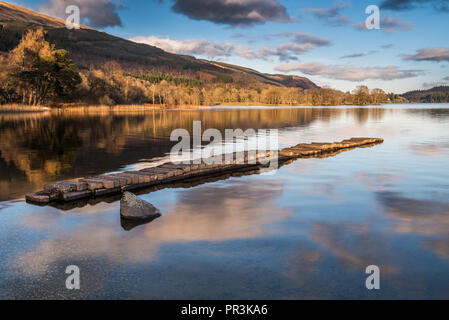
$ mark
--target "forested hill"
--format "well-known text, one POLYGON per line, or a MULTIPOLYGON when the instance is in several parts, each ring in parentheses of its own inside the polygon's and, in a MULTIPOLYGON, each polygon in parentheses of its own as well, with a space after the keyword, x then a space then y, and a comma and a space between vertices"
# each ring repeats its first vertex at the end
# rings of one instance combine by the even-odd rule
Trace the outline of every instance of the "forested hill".
POLYGON ((197 59, 193 57, 169 53, 153 46, 140 44, 85 27, 75 31, 71 31, 65 28, 65 24, 63 20, 51 17, 28 10, 15 5, 0 1, 0 55, 11 50, 17 46, 26 30, 44 26, 47 41, 56 45, 56 49, 66 49, 69 57, 78 65, 81 70, 99 66, 112 61, 120 65, 123 69, 131 72, 152 70, 173 75, 186 77, 206 83, 231 83, 236 86, 243 87, 254 87, 260 85, 271 85, 279 87, 294 87, 306 89, 319 88, 307 78, 294 76, 265 74, 250 69, 237 66, 225 65, 210 61, 197 59))
POLYGON ((22 104, 59 106, 64 105, 137 105, 148 104, 166 106, 187 106, 239 104, 249 105, 374 105, 384 103, 407 102, 404 98, 377 88, 370 89, 363 85, 357 86, 353 92, 343 92, 329 88, 320 88, 305 77, 261 73, 245 67, 194 58, 190 56, 173 54, 152 46, 137 43, 85 27, 78 30, 68 30, 63 20, 50 17, 0 1, 0 104, 22 104))
POLYGON ((434 103, 449 102, 449 86, 441 86, 426 90, 417 90, 408 92, 401 95, 411 102, 424 103, 434 103))

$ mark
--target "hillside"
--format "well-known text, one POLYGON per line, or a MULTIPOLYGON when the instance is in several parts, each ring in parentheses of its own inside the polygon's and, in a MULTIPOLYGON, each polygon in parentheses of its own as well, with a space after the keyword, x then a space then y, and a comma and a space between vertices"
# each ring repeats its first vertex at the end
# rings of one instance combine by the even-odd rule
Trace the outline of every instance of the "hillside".
POLYGON ((0 21, 17 21, 26 22, 31 24, 44 25, 48 27, 57 28, 61 28, 65 26, 65 22, 64 20, 47 16, 6 2, 0 1, 0 21))
POLYGON ((290 76, 275 74, 264 74, 248 68, 233 65, 224 63, 216 62, 211 62, 229 70, 240 72, 259 78, 264 82, 269 84, 285 86, 286 87, 298 87, 306 89, 318 88, 318 86, 308 79, 304 77, 294 76, 290 76))
POLYGON ((71 31, 65 28, 65 22, 60 19, 54 18, 41 14, 4 2, 0 1, 0 52, 7 52, 17 45, 25 31, 29 29, 34 29, 41 26, 47 31, 46 40, 55 44, 57 48, 67 50, 70 58, 76 62, 81 70, 101 66, 106 63, 113 61, 117 63, 125 70, 129 72, 138 73, 154 70, 178 76, 183 76, 205 82, 217 82, 232 83, 237 86, 246 87, 255 87, 260 84, 267 84, 282 87, 296 87, 306 89, 319 88, 313 82, 306 78, 293 76, 263 74, 251 69, 210 61, 197 59, 193 57, 169 53, 153 46, 140 44, 85 27, 75 31, 71 31))
POLYGON ((426 90, 417 90, 408 92, 401 95, 411 102, 422 103, 432 103, 449 102, 449 86, 440 86, 436 87, 426 90))

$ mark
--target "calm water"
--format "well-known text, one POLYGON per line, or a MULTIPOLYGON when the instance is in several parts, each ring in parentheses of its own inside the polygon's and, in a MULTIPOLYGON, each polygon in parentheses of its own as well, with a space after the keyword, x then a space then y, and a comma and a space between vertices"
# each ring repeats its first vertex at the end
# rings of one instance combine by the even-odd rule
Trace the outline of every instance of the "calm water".
POLYGON ((387 106, 383 108, 300 108, 293 109, 245 108, 134 113, 66 113, 22 115, 0 115, 0 299, 30 298, 215 299, 246 299, 449 298, 449 105, 428 105, 387 106), (182 185, 139 195, 160 209, 164 216, 148 224, 127 231, 121 226, 118 200, 113 198, 62 207, 39 207, 23 202, 24 193, 40 189, 44 182, 140 167, 165 161, 172 145, 168 137, 174 128, 191 129, 193 120, 202 120, 204 128, 279 129, 280 147, 315 141, 331 141, 360 136, 384 137, 385 143, 372 148, 358 149, 325 159, 302 159, 283 167, 274 175, 250 175, 194 185, 182 185), (375 264, 381 268, 381 290, 372 292, 365 289, 365 267, 375 264), (81 290, 72 292, 65 289, 65 267, 76 264, 81 269, 81 290))

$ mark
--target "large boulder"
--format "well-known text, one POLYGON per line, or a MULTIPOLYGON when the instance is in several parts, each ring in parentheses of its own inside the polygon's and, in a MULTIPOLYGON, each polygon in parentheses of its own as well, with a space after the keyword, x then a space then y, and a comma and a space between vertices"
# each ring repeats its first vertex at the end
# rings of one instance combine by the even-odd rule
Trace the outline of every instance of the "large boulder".
POLYGON ((125 192, 121 200, 120 205, 120 214, 122 219, 131 220, 148 221, 160 217, 161 215, 160 211, 151 204, 139 198, 135 195, 129 192, 125 192))

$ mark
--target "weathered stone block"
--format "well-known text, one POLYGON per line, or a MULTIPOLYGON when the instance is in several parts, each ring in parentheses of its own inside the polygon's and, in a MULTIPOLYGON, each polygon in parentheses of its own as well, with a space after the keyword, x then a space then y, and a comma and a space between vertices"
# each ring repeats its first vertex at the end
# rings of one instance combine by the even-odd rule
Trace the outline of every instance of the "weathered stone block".
POLYGON ((130 176, 124 175, 120 173, 117 173, 119 174, 114 174, 109 176, 116 177, 122 179, 126 180, 125 181, 125 185, 133 184, 132 179, 130 176))
POLYGON ((139 183, 150 183, 151 179, 151 175, 143 172, 137 171, 136 172, 132 171, 134 172, 129 172, 135 175, 139 176, 139 183))
POLYGON ((137 184, 144 183, 145 180, 143 176, 136 174, 135 174, 131 172, 124 172, 123 175, 127 175, 127 176, 131 177, 132 181, 133 184, 137 184))
POLYGON ((88 190, 93 191, 95 190, 104 188, 104 186, 103 181, 99 180, 87 179, 81 179, 78 181, 87 183, 88 187, 88 190))
POLYGON ((74 191, 86 191, 88 187, 88 184, 84 182, 75 182, 71 183, 74 189, 74 191))
POLYGON ((191 164, 190 167, 190 172, 194 171, 199 170, 199 165, 197 164, 191 164))
POLYGON ((117 188, 107 189, 103 188, 105 189, 98 189, 93 192, 93 195, 97 197, 110 195, 119 194, 121 193, 121 188, 117 188))
POLYGON ((159 167, 155 167, 157 168, 152 168, 154 173, 160 173, 164 174, 169 178, 174 176, 174 174, 173 170, 161 168, 159 167))
POLYGON ((92 192, 88 190, 84 190, 86 191, 79 191, 66 193, 61 195, 61 197, 63 201, 72 201, 87 198, 91 196, 92 194, 92 192))
POLYGON ((50 192, 54 192, 55 191, 60 193, 64 193, 68 192, 75 191, 73 184, 66 182, 62 182, 58 183, 53 183, 45 184, 44 187, 44 191, 50 192))
POLYGON ((123 174, 127 175, 132 178, 133 184, 136 184, 143 183, 144 180, 143 177, 137 174, 136 174, 129 172, 124 172, 123 174))
POLYGON ((150 182, 157 181, 159 177, 157 176, 159 175, 153 172, 147 172, 139 171, 143 174, 146 175, 150 178, 150 182))
POLYGON ((181 170, 184 172, 188 172, 191 170, 190 165, 178 164, 168 163, 160 166, 159 168, 162 168, 172 170, 181 170))
POLYGON ((32 193, 28 194, 25 196, 26 200, 31 202, 43 204, 46 204, 50 202, 50 200, 49 196, 41 192, 39 193, 32 193))
POLYGON ((117 188, 122 187, 126 185, 127 181, 126 179, 114 176, 108 175, 102 175, 104 176, 99 176, 100 179, 105 180, 112 181, 114 184, 114 188, 117 188))

